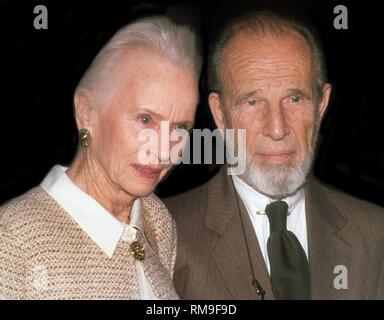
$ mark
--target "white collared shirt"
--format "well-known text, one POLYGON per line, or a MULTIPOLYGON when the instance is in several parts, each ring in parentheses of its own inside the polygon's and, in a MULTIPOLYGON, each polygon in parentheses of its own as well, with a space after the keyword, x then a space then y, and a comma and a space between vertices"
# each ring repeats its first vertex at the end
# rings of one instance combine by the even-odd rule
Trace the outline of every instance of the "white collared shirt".
MULTIPOLYGON (((244 203, 251 220, 254 230, 256 234, 263 257, 269 273, 270 273, 270 265, 267 250, 267 243, 270 233, 268 216, 265 213, 265 208, 269 203, 275 201, 256 191, 241 179, 235 175, 231 175, 237 192, 244 203)), ((300 242, 308 258, 307 228, 306 223, 304 191, 301 189, 293 195, 282 200, 287 202, 289 206, 288 210, 289 214, 287 218, 287 229, 293 232, 300 242)))
MULTIPOLYGON (((66 173, 67 168, 59 165, 55 165, 46 176, 40 185, 71 217, 92 240, 111 258, 120 239, 131 242, 135 239, 137 229, 140 229, 144 238, 143 227, 141 202, 140 199, 136 199, 132 207, 129 225, 123 223, 116 218, 110 213, 94 199, 74 184, 70 179, 66 173)), ((136 267, 138 275, 140 292, 140 296, 142 300, 157 299, 149 282, 144 273, 141 262, 136 261, 136 267)))

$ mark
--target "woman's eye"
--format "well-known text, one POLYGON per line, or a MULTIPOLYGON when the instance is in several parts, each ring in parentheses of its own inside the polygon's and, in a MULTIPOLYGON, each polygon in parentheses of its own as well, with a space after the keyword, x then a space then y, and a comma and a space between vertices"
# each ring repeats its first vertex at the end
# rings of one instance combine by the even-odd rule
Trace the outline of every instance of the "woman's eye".
POLYGON ((178 131, 185 131, 183 130, 188 131, 188 129, 187 125, 179 125, 175 127, 175 130, 178 131))
POLYGON ((151 117, 147 115, 143 115, 139 117, 139 121, 142 122, 142 123, 147 125, 148 124, 151 122, 151 117))

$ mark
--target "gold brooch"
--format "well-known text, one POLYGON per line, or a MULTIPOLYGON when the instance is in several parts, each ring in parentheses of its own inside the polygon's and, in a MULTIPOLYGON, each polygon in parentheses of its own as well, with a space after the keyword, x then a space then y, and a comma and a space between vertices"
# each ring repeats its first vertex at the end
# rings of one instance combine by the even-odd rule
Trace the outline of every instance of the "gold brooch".
POLYGON ((145 256, 145 250, 143 246, 140 242, 136 241, 135 241, 130 244, 131 252, 134 258, 141 261, 144 260, 145 256))

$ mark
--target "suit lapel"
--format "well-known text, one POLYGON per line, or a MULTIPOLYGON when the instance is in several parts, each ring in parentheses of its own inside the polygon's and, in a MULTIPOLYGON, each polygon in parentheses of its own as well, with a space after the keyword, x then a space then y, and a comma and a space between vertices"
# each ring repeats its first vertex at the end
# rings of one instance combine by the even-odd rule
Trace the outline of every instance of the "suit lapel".
POLYGON ((341 235, 340 231, 345 225, 347 221, 344 217, 331 202, 317 182, 310 180, 305 189, 306 209, 310 269, 311 285, 311 295, 312 299, 343 299, 348 290, 336 290, 334 287, 334 280, 338 273, 334 273, 334 268, 339 265, 345 266, 350 271, 350 266, 349 262, 353 253, 352 248, 341 235))
POLYGON ((231 177, 227 175, 227 169, 225 166, 211 183, 208 190, 208 196, 207 211, 205 223, 208 228, 214 231, 218 234, 217 242, 213 252, 213 256, 220 271, 234 299, 259 299, 255 289, 252 285, 252 272, 240 217, 241 213, 248 242, 251 259, 257 281, 266 292, 265 299, 273 299, 269 277, 253 227, 246 209, 239 198, 240 213, 237 203, 235 190, 231 181, 231 177))
MULTIPOLYGON (((340 299, 347 298, 348 290, 335 290, 334 281, 338 274, 335 270, 335 266, 344 266, 351 271, 350 261, 353 254, 353 249, 343 236, 342 230, 347 222, 345 218, 333 204, 322 188, 314 179, 310 178, 305 188, 305 208, 306 212, 311 285, 311 299, 340 299)), ((206 227, 218 233, 217 241, 213 253, 214 258, 221 273, 234 299, 246 299, 252 297, 258 298, 251 284, 252 275, 238 209, 236 202, 236 192, 228 175, 225 166, 218 175, 214 178, 209 186, 206 220, 206 227)), ((256 278, 266 293, 266 299, 273 299, 270 280, 252 224, 243 204, 239 198, 243 219, 256 278)))

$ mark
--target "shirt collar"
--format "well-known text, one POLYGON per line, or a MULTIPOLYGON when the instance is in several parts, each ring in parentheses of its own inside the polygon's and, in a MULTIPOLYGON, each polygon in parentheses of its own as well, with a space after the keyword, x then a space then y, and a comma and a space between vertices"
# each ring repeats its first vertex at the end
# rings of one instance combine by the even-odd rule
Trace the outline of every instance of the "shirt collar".
MULTIPOLYGON (((254 189, 236 175, 232 175, 232 177, 236 190, 243 201, 248 211, 253 213, 260 214, 265 214, 265 209, 267 205, 276 200, 270 198, 267 196, 262 194, 254 189)), ((304 191, 301 189, 294 194, 288 197, 280 200, 286 201, 289 207, 288 211, 290 213, 294 210, 298 203, 304 200, 304 191)))
POLYGON ((111 258, 118 243, 123 234, 130 236, 130 242, 136 235, 135 229, 139 229, 144 236, 141 199, 135 199, 130 216, 130 224, 128 225, 123 223, 116 218, 94 199, 89 195, 83 191, 72 182, 66 173, 67 167, 55 165, 46 176, 40 185, 71 217, 92 240, 111 258))

